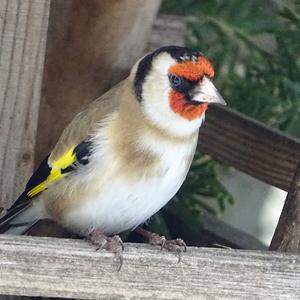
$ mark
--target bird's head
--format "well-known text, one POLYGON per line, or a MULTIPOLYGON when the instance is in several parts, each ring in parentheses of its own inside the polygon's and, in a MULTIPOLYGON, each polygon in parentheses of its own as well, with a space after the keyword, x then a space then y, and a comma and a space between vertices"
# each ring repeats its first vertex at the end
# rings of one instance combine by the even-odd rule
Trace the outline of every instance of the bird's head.
POLYGON ((210 103, 226 104, 224 100, 215 87, 212 82, 214 75, 214 70, 210 61, 201 53, 192 49, 175 46, 165 46, 145 56, 139 60, 132 70, 131 75, 133 82, 136 96, 146 116, 157 124, 166 128, 173 128, 176 132, 189 133, 193 130, 198 128, 202 123, 206 109, 210 103))

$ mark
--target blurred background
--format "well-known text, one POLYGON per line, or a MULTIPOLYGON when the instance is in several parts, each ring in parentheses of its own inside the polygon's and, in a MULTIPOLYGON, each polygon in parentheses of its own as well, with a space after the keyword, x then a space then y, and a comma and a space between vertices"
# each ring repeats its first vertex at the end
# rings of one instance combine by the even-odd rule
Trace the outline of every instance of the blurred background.
MULTIPOLYGON (((163 0, 160 13, 181 16, 186 24, 185 37, 185 45, 200 50, 212 60, 216 71, 216 84, 230 107, 295 137, 300 138, 300 2, 294 1, 258 0, 246 1, 232 0, 228 1, 216 0, 163 0)), ((206 225, 206 215, 214 216, 232 226, 255 237, 265 245, 269 245, 285 200, 286 192, 266 184, 238 171, 221 164, 206 155, 197 154, 186 181, 173 201, 168 206, 155 216, 149 224, 152 229, 174 238, 178 233, 178 223, 183 222, 186 227, 197 235, 206 225)))

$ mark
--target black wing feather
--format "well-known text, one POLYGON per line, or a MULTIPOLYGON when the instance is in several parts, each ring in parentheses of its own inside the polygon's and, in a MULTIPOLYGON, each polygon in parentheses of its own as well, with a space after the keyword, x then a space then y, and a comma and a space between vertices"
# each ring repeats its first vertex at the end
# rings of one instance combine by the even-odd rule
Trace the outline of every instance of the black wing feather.
MULTIPOLYGON (((42 162, 37 169, 30 178, 26 186, 24 191, 14 203, 7 211, 6 215, 0 218, 0 227, 7 223, 15 217, 21 213, 31 204, 33 199, 38 196, 41 192, 33 196, 29 196, 28 193, 31 190, 36 186, 45 181, 50 174, 51 168, 48 164, 49 154, 42 162)), ((73 171, 77 169, 78 164, 84 165, 88 164, 90 156, 92 152, 93 145, 92 141, 88 140, 84 140, 74 148, 73 152, 76 157, 76 161, 71 165, 66 168, 61 170, 61 173, 65 174, 73 171)))
POLYGON ((48 164, 48 159, 50 155, 49 153, 46 158, 45 158, 37 169, 30 178, 26 185, 25 189, 24 191, 9 209, 8 212, 12 211, 13 210, 17 207, 22 204, 22 208, 25 203, 29 204, 33 198, 34 198, 38 195, 31 197, 30 196, 26 194, 33 188, 42 182, 46 180, 49 175, 51 171, 51 169, 48 164))

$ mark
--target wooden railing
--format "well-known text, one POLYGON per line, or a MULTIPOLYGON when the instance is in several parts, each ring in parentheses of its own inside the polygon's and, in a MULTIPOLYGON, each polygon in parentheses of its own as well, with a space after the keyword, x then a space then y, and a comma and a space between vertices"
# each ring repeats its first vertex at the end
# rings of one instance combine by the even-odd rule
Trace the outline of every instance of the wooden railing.
POLYGON ((288 196, 272 241, 271 246, 271 250, 282 250, 287 251, 300 252, 300 177, 299 173, 300 149, 300 141, 290 137, 259 122, 227 108, 216 106, 208 112, 207 120, 200 132, 198 149, 225 163, 254 177, 288 192, 288 196))
POLYGON ((222 162, 246 173, 269 184, 277 187, 283 190, 288 191, 291 185, 300 157, 300 141, 290 137, 284 134, 240 113, 233 111, 229 108, 225 107, 211 107, 207 113, 206 121, 200 131, 198 149, 203 152, 211 155, 222 162))
POLYGON ((163 252, 148 245, 140 244, 125 244, 124 263, 120 272, 116 272, 116 267, 111 254, 102 251, 96 252, 91 250, 91 246, 84 241, 64 239, 0 236, 0 268, 1 272, 0 287, 0 293, 19 295, 57 297, 85 299, 221 299, 295 299, 299 296, 300 264, 300 255, 275 252, 270 252, 189 247, 187 252, 182 255, 182 262, 178 264, 178 257, 173 253, 163 252))

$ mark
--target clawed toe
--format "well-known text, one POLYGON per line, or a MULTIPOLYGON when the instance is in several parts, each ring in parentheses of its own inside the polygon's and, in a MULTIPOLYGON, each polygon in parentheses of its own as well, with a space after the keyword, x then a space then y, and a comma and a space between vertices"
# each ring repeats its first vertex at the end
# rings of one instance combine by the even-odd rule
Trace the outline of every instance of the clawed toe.
POLYGON ((136 229, 136 232, 140 234, 149 240, 149 243, 155 246, 160 246, 161 250, 165 249, 171 252, 176 252, 178 255, 178 262, 181 262, 181 253, 187 251, 187 247, 185 241, 179 238, 173 240, 169 240, 164 237, 159 235, 155 233, 150 232, 140 227, 136 229))
POLYGON ((181 262, 181 256, 182 252, 186 252, 187 250, 186 244, 183 240, 178 238, 179 239, 171 240, 165 240, 164 245, 163 243, 162 248, 166 249, 167 250, 172 252, 176 252, 178 255, 178 262, 181 262))
POLYGON ((123 265, 123 251, 115 253, 114 261, 117 263, 117 271, 119 272, 121 269, 123 265))
POLYGON ((117 271, 120 271, 123 264, 123 256, 124 246, 123 242, 119 236, 118 235, 112 236, 114 237, 109 237, 105 235, 101 232, 94 228, 90 230, 89 231, 87 235, 88 239, 92 242, 92 244, 96 246, 96 251, 101 250, 106 250, 112 253, 114 253, 114 260, 118 263, 117 267, 117 271))

